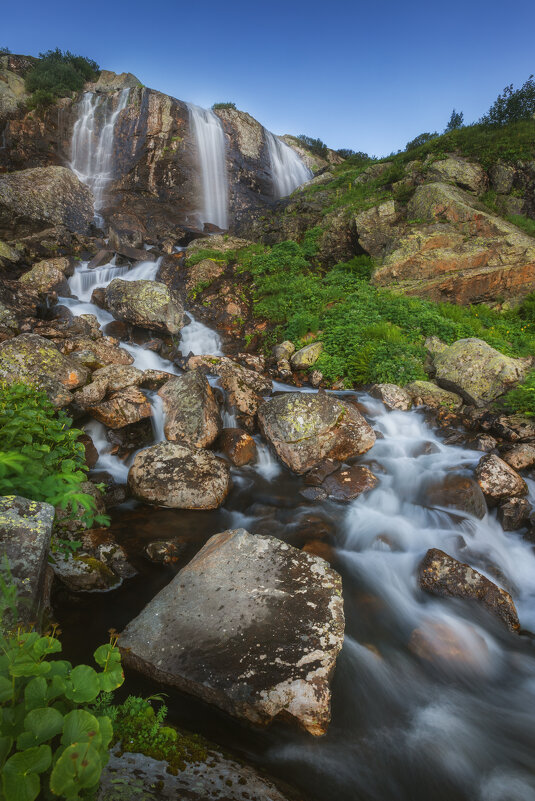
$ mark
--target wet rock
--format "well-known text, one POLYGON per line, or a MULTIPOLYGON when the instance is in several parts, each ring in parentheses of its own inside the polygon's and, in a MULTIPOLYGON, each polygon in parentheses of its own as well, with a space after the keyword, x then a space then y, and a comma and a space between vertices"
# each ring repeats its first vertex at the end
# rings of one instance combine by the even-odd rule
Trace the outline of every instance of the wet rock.
POLYGON ((317 361, 323 350, 323 342, 313 342, 294 353, 291 357, 290 361, 291 365, 294 370, 300 370, 308 368, 317 361))
POLYGON ((181 556, 186 549, 186 543, 174 540, 159 540, 148 544, 144 550, 147 557, 150 561, 157 563, 162 563, 167 564, 176 562, 181 556))
POLYGON ((527 485, 520 475, 505 462, 494 454, 486 454, 479 462, 476 469, 476 478, 489 504, 494 504, 503 499, 526 495, 528 491, 527 485))
POLYGON ((267 723, 279 715, 293 719, 313 735, 325 733, 330 717, 330 680, 343 639, 344 624, 340 577, 322 560, 299 551, 275 538, 252 535, 242 528, 213 536, 200 551, 127 627, 121 636, 120 643, 125 663, 160 681, 173 685, 220 707, 231 714, 257 724, 267 723))
POLYGON ((153 369, 143 370, 143 377, 140 386, 143 388, 151 390, 157 390, 174 377, 175 374, 153 369))
POLYGON ((306 485, 315 486, 319 486, 330 475, 340 468, 340 461, 332 459, 325 459, 307 472, 304 480, 306 485))
POLYGON ((224 428, 219 438, 218 446, 232 463, 236 466, 240 467, 256 460, 257 454, 256 444, 253 438, 244 430, 237 428, 224 428))
POLYGON ((106 399, 94 404, 88 404, 84 406, 90 415, 110 428, 118 429, 135 423, 152 416, 151 404, 143 392, 135 386, 130 386, 112 393, 106 399))
MULTIPOLYGON (((271 782, 249 767, 237 763, 210 749, 205 759, 192 757, 186 760, 186 765, 175 774, 170 771, 167 763, 155 760, 142 754, 126 752, 120 755, 112 753, 101 777, 96 801, 125 801, 125 796, 142 801, 177 801, 181 799, 189 801, 261 801, 286 801, 286 799, 271 782)), ((197 740, 194 744, 196 753, 202 748, 197 740)))
POLYGON ((383 384, 376 384, 371 387, 370 391, 370 395, 382 401, 388 410, 401 410, 403 411, 411 409, 412 403, 411 396, 408 391, 394 384, 385 383, 383 384))
POLYGON ((522 470, 531 467, 535 464, 535 445, 526 443, 523 443, 507 449, 501 453, 501 458, 511 467, 515 470, 522 470))
POLYGON ((514 497, 502 502, 498 505, 497 516, 498 520, 505 531, 514 531, 519 529, 528 524, 532 508, 528 500, 524 498, 514 497))
POLYGON ((89 372, 73 359, 65 356, 48 340, 34 334, 22 334, 0 344, 0 377, 9 383, 20 381, 37 386, 45 391, 55 407, 62 407, 68 405, 72 399, 71 391, 85 384, 89 372))
POLYGON ((520 627, 515 606, 510 594, 496 585, 480 573, 464 563, 458 561, 439 549, 429 549, 419 567, 419 584, 423 590, 439 597, 457 598, 477 601, 491 613, 497 617, 512 631, 517 631, 520 627))
POLYGON ((106 439, 113 445, 117 447, 112 450, 112 453, 122 459, 130 455, 134 450, 138 450, 151 444, 154 440, 154 434, 152 424, 152 420, 147 417, 141 420, 117 429, 108 429, 106 432, 106 439))
POLYGON ((326 542, 319 540, 311 540, 305 544, 302 549, 303 552, 317 557, 324 560, 326 562, 331 565, 334 563, 336 556, 334 548, 326 542))
POLYGON ((472 477, 453 473, 449 473, 442 479, 427 486, 425 492, 424 503, 432 506, 452 508, 471 514, 480 519, 484 517, 487 512, 487 506, 484 495, 480 486, 472 477))
POLYGON ((87 550, 100 561, 112 570, 115 575, 124 579, 134 577, 137 573, 136 569, 130 564, 127 553, 123 547, 116 542, 111 531, 107 528, 101 528, 88 530, 82 534, 82 547, 87 550))
POLYGON ((98 452, 94 444, 92 438, 87 434, 85 433, 78 437, 78 441, 83 445, 85 453, 85 463, 89 469, 94 467, 98 460, 98 452))
POLYGON ((446 408, 451 409, 456 409, 461 407, 463 402, 460 396, 453 392, 448 391, 431 382, 418 380, 406 385, 405 389, 409 394, 415 406, 426 406, 432 409, 446 408))
POLYGON ((193 509, 214 509, 222 504, 231 487, 230 474, 227 464, 210 452, 175 443, 163 443, 152 446, 141 451, 136 455, 128 476, 128 484, 134 496, 148 503, 174 508, 193 509))
POLYGON ((157 331, 170 334, 177 334, 184 325, 184 312, 182 304, 177 293, 168 289, 166 285, 160 282, 147 280, 127 281, 116 278, 107 287, 105 296, 107 308, 117 319, 157 331))
POLYGON ((7 558, 18 594, 17 607, 20 620, 27 622, 36 618, 45 599, 45 576, 48 563, 48 555, 54 519, 54 507, 47 503, 32 501, 22 497, 13 495, 0 497, 0 550, 3 558, 7 558))
POLYGON ((193 370, 183 375, 172 378, 157 392, 162 399, 165 419, 164 429, 167 440, 172 441, 182 441, 197 448, 204 448, 213 443, 221 431, 222 426, 217 402, 213 392, 206 378, 200 371, 193 370))
POLYGON ((76 555, 65 557, 60 554, 55 554, 52 566, 55 574, 68 589, 74 592, 83 592, 109 590, 120 583, 120 579, 109 566, 97 558, 86 553, 77 553, 76 555))
POLYGON ((319 387, 323 379, 323 373, 317 370, 313 370, 310 374, 309 379, 310 384, 315 388, 319 387))
POLYGON ((493 451, 497 446, 497 440, 493 437, 487 434, 481 434, 475 438, 471 443, 470 441, 470 446, 477 450, 487 452, 493 451))
POLYGON ((328 476, 323 482, 321 486, 327 493, 328 497, 341 502, 349 502, 363 493, 374 489, 378 483, 378 479, 367 467, 358 465, 353 465, 336 472, 328 476))
POLYGON ((36 290, 42 293, 54 291, 59 294, 66 295, 70 294, 68 286, 67 277, 72 274, 72 262, 63 256, 55 259, 44 260, 34 264, 30 271, 23 274, 19 280, 22 284, 27 285, 36 290))
POLYGON ((113 256, 113 251, 106 249, 100 249, 97 253, 89 262, 87 266, 88 269, 94 269, 99 267, 110 262, 113 256))
POLYGON ((444 623, 433 621, 425 621, 423 625, 412 632, 408 646, 410 650, 420 658, 443 665, 450 665, 456 668, 462 666, 471 668, 480 669, 482 662, 488 660, 488 647, 485 641, 473 626, 467 627, 468 631, 455 628, 444 623))
POLYGON ((458 340, 434 356, 434 364, 436 371, 436 380, 444 388, 458 393, 467 401, 479 407, 483 407, 503 394, 523 380, 529 368, 529 360, 511 358, 501 353, 482 340, 474 338, 458 340))
POLYGON ((301 496, 310 501, 322 501, 326 500, 328 496, 327 491, 320 486, 309 486, 302 488, 299 492, 301 496))
POLYGON ((276 360, 278 361, 282 360, 289 361, 291 357, 295 351, 295 346, 292 342, 288 341, 284 341, 273 348, 273 354, 276 360))
POLYGON ((491 416, 491 430, 495 435, 511 442, 518 442, 535 440, 535 423, 532 418, 527 418, 520 415, 514 415, 495 417, 491 416))
POLYGON ((272 444, 282 461, 296 473, 303 473, 320 463, 325 457, 342 461, 352 456, 364 453, 372 447, 376 438, 372 429, 354 406, 339 400, 325 393, 284 393, 264 403, 259 410, 259 422, 264 435, 272 444))

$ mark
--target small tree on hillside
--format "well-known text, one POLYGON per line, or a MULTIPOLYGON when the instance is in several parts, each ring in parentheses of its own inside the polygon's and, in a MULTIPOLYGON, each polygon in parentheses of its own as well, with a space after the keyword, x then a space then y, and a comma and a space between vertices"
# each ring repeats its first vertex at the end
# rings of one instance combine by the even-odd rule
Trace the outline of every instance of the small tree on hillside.
POLYGON ((450 119, 445 129, 445 133, 463 127, 463 121, 464 117, 463 112, 457 112, 454 107, 450 119))
POLYGON ((438 132, 428 133, 430 132, 426 132, 419 135, 412 140, 407 143, 405 150, 408 151, 416 148, 439 136, 438 132))
POLYGON ((520 89, 514 90, 512 84, 506 86, 502 94, 500 94, 489 110, 487 114, 480 119, 480 124, 493 125, 502 125, 511 122, 523 119, 528 119, 535 114, 535 85, 534 76, 532 73, 520 89))

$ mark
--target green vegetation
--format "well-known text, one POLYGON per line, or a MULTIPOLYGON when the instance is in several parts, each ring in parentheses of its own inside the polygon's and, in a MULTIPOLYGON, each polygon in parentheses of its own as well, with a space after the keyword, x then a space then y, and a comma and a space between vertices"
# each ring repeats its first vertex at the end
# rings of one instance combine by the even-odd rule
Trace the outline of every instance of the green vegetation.
POLYGON ((523 383, 506 394, 504 398, 504 405, 510 412, 517 413, 530 417, 535 415, 535 370, 529 373, 523 383))
POLYGON ((327 145, 319 138, 313 138, 304 134, 302 134, 295 137, 300 142, 311 152, 319 157, 323 158, 327 158, 328 149, 327 145))
POLYGON ((99 67, 95 61, 81 56, 77 56, 68 51, 64 52, 57 48, 40 54, 40 59, 25 76, 25 84, 27 91, 32 94, 29 103, 29 108, 42 108, 54 103, 58 97, 69 97, 74 93, 82 90, 86 81, 94 80, 98 77, 99 67))
POLYGON ((527 234, 535 237, 535 220, 532 219, 523 215, 508 215, 506 219, 512 223, 523 230, 527 234))
POLYGON ((11 54, 11 50, 7 47, 3 46, 4 47, 0 47, 0 55, 9 55, 11 54))
POLYGON ((489 110, 489 112, 480 119, 480 123, 486 125, 502 125, 521 120, 526 120, 533 116, 535 112, 535 85, 534 76, 532 73, 520 89, 514 90, 512 84, 506 87, 496 100, 489 110))
POLYGON ((406 151, 414 150, 424 144, 439 136, 438 132, 431 133, 427 132, 419 135, 412 140, 408 142, 405 148, 406 151))
POLYGON ((454 107, 450 119, 445 129, 445 133, 454 130, 461 128, 463 126, 463 122, 464 116, 463 112, 457 112, 454 107))
POLYGON ((337 154, 353 166, 360 166, 367 165, 371 162, 376 160, 376 157, 360 151, 356 151, 349 149, 343 148, 336 151, 337 154))
POLYGON ((73 514, 82 513, 82 520, 85 525, 106 525, 109 521, 106 516, 97 515, 95 501, 89 494, 80 491, 80 486, 86 479, 84 447, 78 440, 83 432, 72 427, 71 418, 62 411, 56 411, 44 392, 20 383, 8 384, 0 383, 0 495, 19 495, 37 501, 46 501, 73 514))
POLYGON ((237 110, 236 104, 232 102, 217 102, 219 103, 214 103, 212 106, 212 110, 224 109, 228 109, 237 110))

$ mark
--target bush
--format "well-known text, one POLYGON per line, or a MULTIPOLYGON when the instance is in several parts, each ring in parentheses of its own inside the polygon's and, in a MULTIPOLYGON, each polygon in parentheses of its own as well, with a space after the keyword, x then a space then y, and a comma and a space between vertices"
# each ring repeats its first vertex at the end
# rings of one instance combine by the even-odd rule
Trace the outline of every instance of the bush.
POLYGON ((43 107, 53 102, 59 97, 67 97, 82 90, 85 82, 90 80, 94 80, 98 77, 99 67, 95 61, 73 54, 69 51, 62 52, 59 48, 40 53, 40 60, 30 69, 25 78, 26 90, 32 95, 30 99, 30 107, 34 108, 43 107))
POLYGON ((504 398, 504 404, 511 412, 522 414, 529 417, 535 415, 535 371, 531 371, 524 382, 520 385, 507 393, 504 398))
POLYGON ((7 47, 0 47, 0 55, 7 55, 11 54, 11 50, 7 47))
POLYGON ((95 523, 103 526, 109 522, 107 516, 95 515, 95 500, 89 495, 80 491, 80 486, 86 479, 85 451, 78 439, 83 432, 72 427, 72 420, 62 411, 56 412, 45 393, 21 383, 8 384, 0 383, 0 495, 16 494, 37 501, 44 501, 68 510, 73 514, 82 510, 84 524, 89 526, 95 523))
POLYGON ((321 139, 317 138, 313 138, 303 134, 296 137, 309 151, 318 156, 322 158, 326 158, 328 153, 328 147, 321 139))
POLYGON ((230 109, 237 110, 236 104, 232 102, 220 102, 218 103, 214 103, 212 106, 212 110, 225 109, 230 109))
POLYGON ((405 148, 406 152, 412 150, 438 137, 439 136, 438 132, 431 133, 427 132, 419 135, 412 140, 407 143, 405 148))
POLYGON ((445 133, 454 130, 461 128, 463 125, 463 121, 464 117, 463 112, 457 112, 453 109, 450 119, 445 129, 445 133))
POLYGON ((502 94, 500 94, 489 110, 487 114, 482 117, 479 122, 484 125, 501 125, 520 120, 529 119, 535 112, 535 85, 534 76, 532 73, 520 89, 514 90, 512 84, 506 86, 502 94))

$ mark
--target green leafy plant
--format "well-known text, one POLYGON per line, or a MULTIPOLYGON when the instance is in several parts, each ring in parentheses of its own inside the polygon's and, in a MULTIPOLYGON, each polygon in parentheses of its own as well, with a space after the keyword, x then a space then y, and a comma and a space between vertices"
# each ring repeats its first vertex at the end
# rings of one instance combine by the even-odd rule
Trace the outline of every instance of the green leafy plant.
POLYGON ((214 103, 212 106, 212 110, 224 109, 228 109, 237 110, 236 104, 232 102, 217 102, 219 103, 214 103))
POLYGON ((62 51, 58 48, 39 54, 40 58, 27 73, 25 77, 26 90, 32 94, 28 105, 32 108, 43 107, 52 103, 59 97, 67 97, 82 90, 86 81, 94 80, 98 77, 99 67, 95 61, 84 57, 75 55, 69 51, 62 51))
POLYGON ((404 149, 407 151, 413 150, 439 136, 438 132, 428 133, 430 132, 426 132, 419 135, 412 140, 409 141, 404 149))
POLYGON ((308 136, 304 134, 296 136, 295 138, 314 154, 322 158, 326 158, 328 151, 328 146, 321 139, 308 136))
POLYGON ((79 490, 86 477, 84 447, 78 440, 83 432, 72 427, 71 418, 62 411, 57 412, 44 392, 22 383, 0 384, 0 495, 19 495, 37 501, 45 501, 68 511, 73 515, 81 513, 84 526, 109 524, 108 516, 96 514, 96 504, 92 496, 79 490))
POLYGON ((463 121, 464 117, 463 112, 457 112, 454 107, 450 119, 444 131, 447 132, 461 128, 463 125, 463 121))
POLYGON ((505 87, 502 94, 500 94, 487 113, 481 118, 480 123, 487 125, 501 125, 523 119, 529 119, 535 112, 535 85, 534 74, 530 75, 521 88, 514 90, 512 84, 505 87))
POLYGON ((526 378, 524 382, 507 393, 504 398, 504 404, 511 412, 521 414, 530 417, 535 415, 535 371, 531 371, 526 378))

